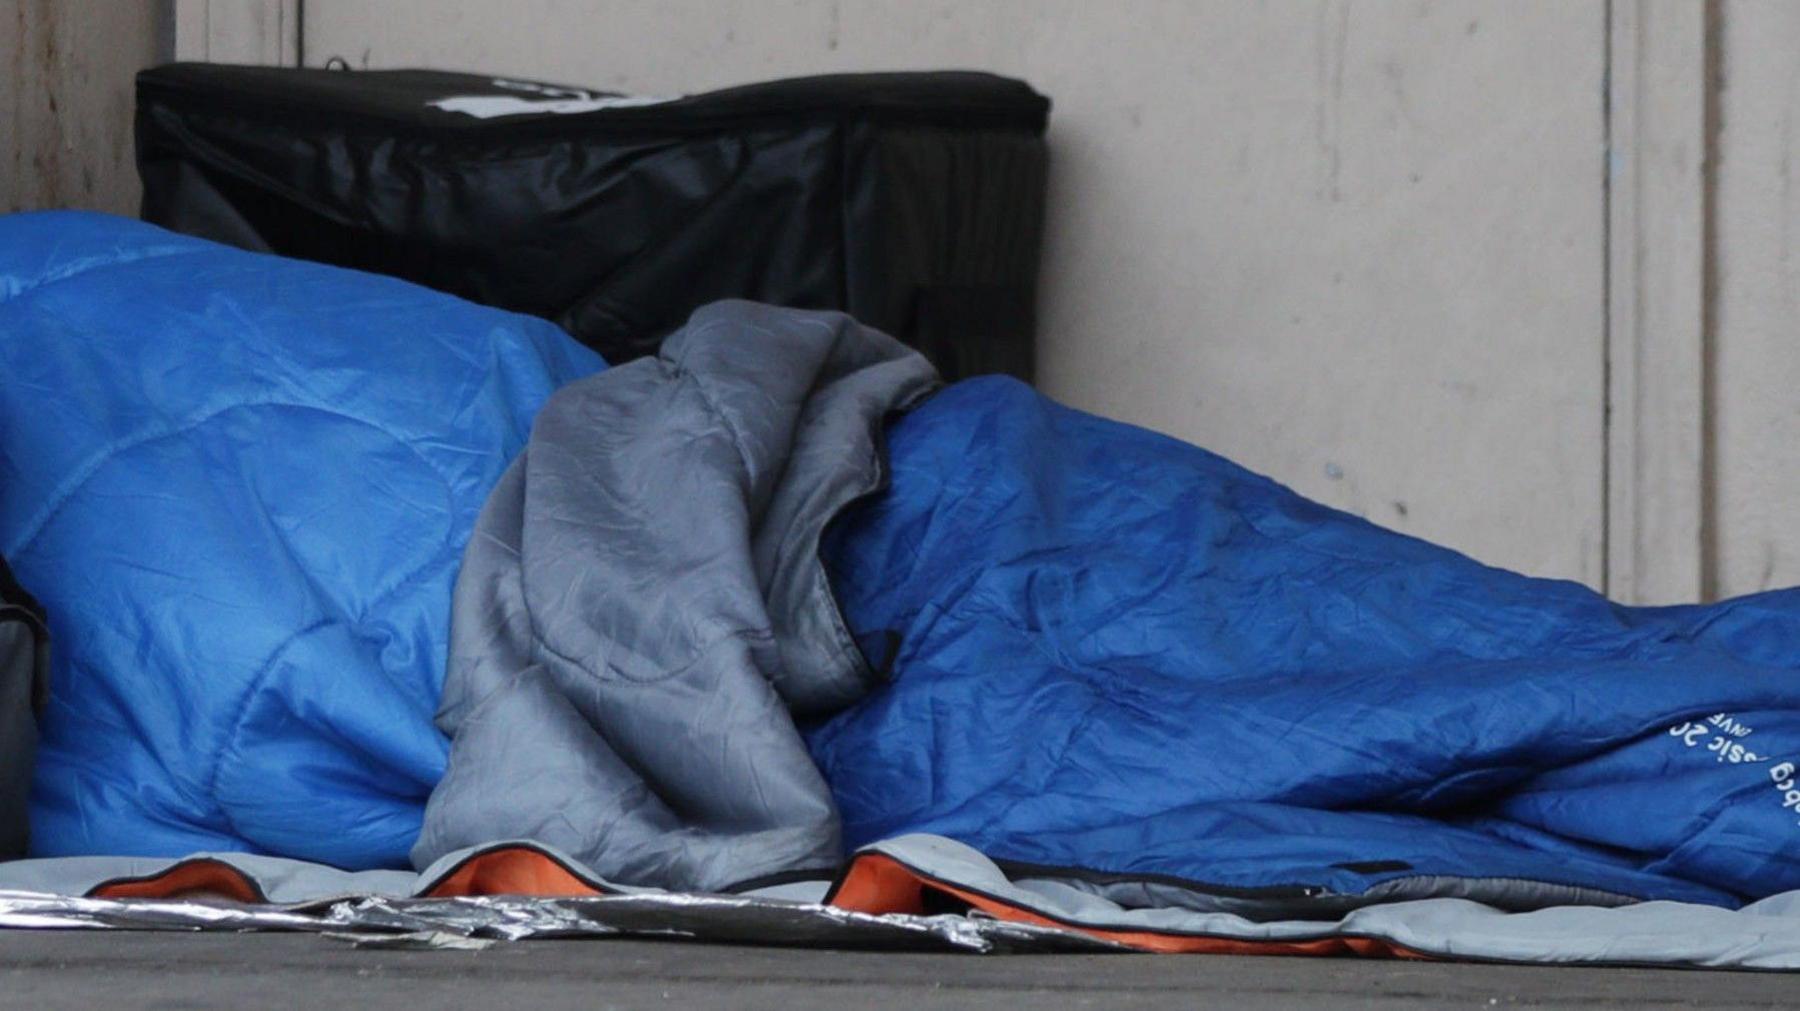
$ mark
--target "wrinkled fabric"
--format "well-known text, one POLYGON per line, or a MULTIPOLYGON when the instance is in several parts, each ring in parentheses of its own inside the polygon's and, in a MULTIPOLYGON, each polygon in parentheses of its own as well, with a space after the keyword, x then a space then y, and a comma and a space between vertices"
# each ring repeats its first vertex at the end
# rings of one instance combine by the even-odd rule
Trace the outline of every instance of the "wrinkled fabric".
POLYGON ((841 607, 864 649, 892 680, 865 700, 809 730, 810 750, 832 786, 850 847, 916 831, 955 838, 1007 866, 1081 869, 1080 887, 1140 902, 1223 908, 1235 903, 1345 907, 1344 897, 1468 896, 1503 907, 1663 898, 1727 905, 1800 887, 1800 590, 1767 593, 1704 607, 1626 608, 1574 583, 1525 578, 1327 508, 1194 446, 1056 405, 1015 381, 990 377, 954 385, 889 427, 891 488, 847 515, 824 547, 841 607), (1140 885, 1149 879, 1177 885, 1150 899, 1140 885))
POLYGON ((524 446, 532 417, 554 388, 604 366, 547 322, 485 308, 388 278, 242 252, 117 217, 63 212, 0 217, 0 551, 45 606, 56 645, 31 807, 33 853, 176 855, 202 849, 282 854, 352 868, 405 865, 426 796, 442 775, 449 744, 431 725, 444 674, 450 590, 470 527, 506 463, 524 446))
POLYGON ((775 874, 834 866, 843 858, 832 800, 788 713, 830 712, 864 695, 875 681, 838 614, 817 552, 821 532, 843 506, 880 486, 879 426, 936 385, 936 373, 918 354, 841 314, 782 310, 747 302, 718 302, 701 310, 652 357, 627 363, 559 391, 537 419, 528 449, 509 470, 481 516, 457 582, 449 675, 438 725, 455 738, 448 775, 432 795, 413 863, 422 868, 457 849, 520 836, 557 847, 608 879, 717 890, 775 874))
POLYGON ((36 852, 169 855, 206 850, 277 854, 357 869, 423 862, 501 839, 536 839, 627 885, 710 889, 836 865, 848 850, 915 833, 954 841, 1071 909, 1182 911, 1262 921, 1338 918, 1363 905, 1442 898, 1509 910, 1661 899, 1729 907, 1800 887, 1800 591, 1776 591, 1708 606, 1630 609, 1574 584, 1512 575, 1316 504, 1196 447, 1058 406, 1009 379, 966 381, 920 402, 935 381, 921 358, 840 316, 730 303, 704 310, 657 356, 608 372, 553 328, 379 278, 245 254, 98 215, 0 218, 0 551, 46 606, 57 645, 33 803, 36 852))

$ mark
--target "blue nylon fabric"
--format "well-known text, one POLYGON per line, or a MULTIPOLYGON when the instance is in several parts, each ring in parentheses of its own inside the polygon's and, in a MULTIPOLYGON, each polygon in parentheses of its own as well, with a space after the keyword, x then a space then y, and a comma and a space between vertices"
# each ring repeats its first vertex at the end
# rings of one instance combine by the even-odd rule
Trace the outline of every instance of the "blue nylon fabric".
POLYGON ((485 308, 389 278, 242 252, 116 217, 56 211, 0 218, 0 552, 48 609, 54 642, 52 699, 45 715, 32 808, 34 853, 178 855, 205 849, 278 853, 354 869, 406 865, 427 795, 443 773, 448 744, 432 724, 444 673, 450 592, 466 537, 498 474, 525 443, 534 413, 556 387, 605 365, 545 321, 485 308))
POLYGON ((872 661, 891 667, 891 684, 808 731, 810 749, 832 784, 850 847, 908 831, 945 834, 1005 861, 1177 878, 1231 889, 1305 885, 1354 896, 1382 882, 1425 875, 1520 879, 1724 905, 1800 887, 1800 799, 1787 762, 1800 762, 1800 591, 1773 592, 1706 607, 1639 609, 1617 606, 1577 584, 1520 577, 1314 503, 1191 445, 1055 405, 1015 381, 989 377, 952 386, 889 427, 891 488, 840 519, 825 548, 845 616, 872 661))
MULTIPOLYGON (((1010 379, 981 379, 950 387, 889 427, 891 485, 834 526, 825 553, 846 619, 890 684, 806 732, 856 845, 907 832, 940 832, 1005 861, 1170 877, 1235 889, 1304 885, 1348 895, 1417 875, 1520 879, 1724 905, 1800 887, 1800 685, 1800 591, 1778 591, 1706 607, 1622 608, 1575 584, 1519 577, 1320 506, 1201 449, 1054 405, 1010 379)), ((49 608, 57 648, 33 811, 38 855, 262 851, 351 867, 403 866, 448 747, 430 722, 441 690, 451 582, 478 509, 553 388, 604 366, 548 323, 482 308, 385 278, 243 253, 120 219, 57 212, 0 218, 0 551, 49 608)))

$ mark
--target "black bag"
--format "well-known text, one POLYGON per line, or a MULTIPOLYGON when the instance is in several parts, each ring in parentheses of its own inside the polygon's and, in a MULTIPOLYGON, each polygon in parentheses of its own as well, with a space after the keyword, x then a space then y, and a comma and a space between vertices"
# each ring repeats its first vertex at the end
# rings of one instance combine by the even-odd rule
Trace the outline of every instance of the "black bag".
POLYGON ((0 558, 0 860, 24 857, 28 841, 28 799, 37 737, 36 715, 47 700, 47 632, 43 612, 32 598, 15 582, 4 560, 0 558))
POLYGON ((157 225, 250 248, 392 274, 485 303, 550 318, 614 362, 648 353, 699 304, 739 296, 787 306, 841 309, 924 350, 949 378, 993 370, 1030 378, 1046 161, 1043 137, 1049 102, 1023 83, 976 72, 848 75, 777 81, 663 101, 436 71, 347 71, 174 64, 138 76, 137 157, 144 186, 143 217, 157 225))

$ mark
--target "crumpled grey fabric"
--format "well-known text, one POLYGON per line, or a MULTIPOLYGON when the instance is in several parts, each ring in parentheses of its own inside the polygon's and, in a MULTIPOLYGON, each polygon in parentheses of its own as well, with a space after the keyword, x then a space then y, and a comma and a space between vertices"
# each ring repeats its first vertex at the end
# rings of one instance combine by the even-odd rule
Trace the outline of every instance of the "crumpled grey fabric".
POLYGON ((842 621, 818 556, 820 533, 843 507, 882 484, 879 430, 886 416, 916 403, 939 382, 928 362, 896 341, 837 313, 785 310, 735 300, 704 307, 651 358, 637 360, 565 387, 541 411, 526 449, 491 494, 466 551, 454 596, 450 658, 438 724, 453 740, 448 772, 431 797, 412 860, 421 868, 453 850, 499 839, 527 838, 556 847, 611 880, 670 888, 721 889, 776 873, 837 865, 842 859, 836 808, 789 715, 827 712, 861 697, 875 678, 842 621))

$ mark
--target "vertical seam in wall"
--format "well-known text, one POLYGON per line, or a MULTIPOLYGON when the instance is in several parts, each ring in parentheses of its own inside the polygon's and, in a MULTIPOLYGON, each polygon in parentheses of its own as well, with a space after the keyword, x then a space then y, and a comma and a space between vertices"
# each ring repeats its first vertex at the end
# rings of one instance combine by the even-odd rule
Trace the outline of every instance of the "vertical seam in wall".
POLYGON ((156 0, 155 10, 156 14, 154 58, 157 64, 172 62, 176 59, 176 0, 156 0))
POLYGON ((1705 0, 1703 15, 1704 35, 1702 81, 1701 237, 1700 348, 1700 465, 1697 477, 1700 483, 1699 550, 1701 599, 1716 600, 1720 585, 1718 529, 1719 502, 1717 409, 1720 404, 1719 394, 1717 323, 1719 275, 1717 231, 1717 217, 1723 78, 1723 0, 1705 0))
POLYGON ((295 24, 294 65, 301 68, 306 65, 305 33, 306 21, 305 17, 307 0, 295 0, 295 24))
POLYGON ((1612 294, 1613 290, 1612 259, 1613 67, 1613 0, 1605 0, 1602 6, 1602 56, 1601 117, 1602 121, 1601 206, 1601 307, 1602 311, 1601 344, 1601 379, 1600 586, 1603 593, 1612 594, 1612 438, 1613 411, 1612 360, 1612 294))

